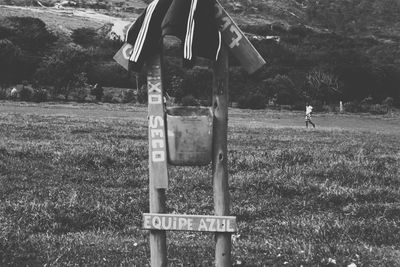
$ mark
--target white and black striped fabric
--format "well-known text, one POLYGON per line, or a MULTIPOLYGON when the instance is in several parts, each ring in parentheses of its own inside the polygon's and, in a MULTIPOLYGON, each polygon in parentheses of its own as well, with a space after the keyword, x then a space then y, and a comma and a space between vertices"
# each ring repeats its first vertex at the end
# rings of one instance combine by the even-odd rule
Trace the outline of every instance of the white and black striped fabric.
POLYGON ((216 21, 214 8, 215 0, 153 0, 148 6, 138 19, 131 25, 127 33, 125 41, 131 44, 133 48, 130 58, 130 69, 134 71, 140 71, 145 60, 150 56, 159 52, 161 41, 164 36, 169 35, 175 36, 182 40, 184 65, 189 66, 193 65, 194 61, 197 56, 207 58, 213 60, 217 60, 221 44, 221 36, 216 21))

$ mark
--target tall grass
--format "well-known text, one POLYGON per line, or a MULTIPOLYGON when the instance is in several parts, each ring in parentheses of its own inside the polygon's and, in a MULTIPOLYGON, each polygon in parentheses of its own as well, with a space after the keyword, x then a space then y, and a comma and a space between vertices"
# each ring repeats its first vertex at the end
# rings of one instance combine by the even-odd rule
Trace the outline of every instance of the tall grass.
MULTIPOLYGON (((239 232, 232 236, 234 265, 251 266, 314 266, 343 265, 354 263, 358 266, 400 266, 400 138, 396 135, 351 131, 337 131, 255 127, 250 129, 236 121, 229 129, 229 172, 231 199, 231 213, 238 218, 239 232)), ((141 230, 141 214, 148 211, 147 126, 143 118, 122 118, 33 115, 21 113, 0 113, 0 266, 149 266, 148 232, 141 230)), ((170 187, 167 191, 168 213, 213 214, 212 184, 210 166, 202 167, 170 167, 170 187)), ((171 266, 213 266, 214 246, 212 234, 184 232, 168 232, 168 255, 171 266)))

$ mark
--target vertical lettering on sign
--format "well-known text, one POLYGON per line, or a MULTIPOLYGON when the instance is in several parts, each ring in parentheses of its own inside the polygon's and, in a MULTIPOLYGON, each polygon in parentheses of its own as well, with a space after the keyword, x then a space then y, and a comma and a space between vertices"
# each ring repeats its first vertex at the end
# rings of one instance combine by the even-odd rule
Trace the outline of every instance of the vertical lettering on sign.
POLYGON ((168 186, 168 177, 166 151, 167 148, 165 130, 166 125, 164 121, 165 118, 163 100, 163 93, 161 71, 161 62, 159 54, 150 63, 147 67, 148 69, 147 85, 148 93, 148 112, 149 118, 148 122, 149 128, 149 165, 150 179, 155 188, 160 189, 166 189, 168 186))
POLYGON ((229 45, 230 48, 232 48, 236 46, 239 46, 239 42, 242 38, 243 37, 239 30, 237 28, 233 27, 232 28, 231 26, 230 31, 236 35, 236 37, 234 38, 232 38, 232 42, 229 45))

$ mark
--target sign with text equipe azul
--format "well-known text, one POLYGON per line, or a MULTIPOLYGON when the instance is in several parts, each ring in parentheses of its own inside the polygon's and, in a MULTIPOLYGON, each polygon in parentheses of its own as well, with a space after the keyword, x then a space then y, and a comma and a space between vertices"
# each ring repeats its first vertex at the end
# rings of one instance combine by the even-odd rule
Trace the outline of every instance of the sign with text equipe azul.
POLYGON ((232 233, 237 231, 236 217, 232 216, 220 216, 198 215, 189 215, 167 214, 145 213, 143 215, 143 221, 142 228, 146 230, 166 230, 189 231, 212 232, 230 232, 232 233))

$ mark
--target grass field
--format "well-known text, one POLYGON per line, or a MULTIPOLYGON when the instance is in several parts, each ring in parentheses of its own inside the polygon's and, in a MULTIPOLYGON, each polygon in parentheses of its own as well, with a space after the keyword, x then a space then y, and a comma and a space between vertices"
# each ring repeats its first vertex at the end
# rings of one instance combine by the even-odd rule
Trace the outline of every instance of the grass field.
MULTIPOLYGON (((400 266, 400 116, 381 116, 338 114, 315 114, 316 129, 305 129, 303 113, 298 112, 262 110, 258 111, 231 109, 229 121, 229 172, 232 215, 237 216, 239 232, 232 237, 232 258, 236 266, 345 266, 353 263, 357 266, 400 266)), ((147 123, 146 106, 93 104, 39 104, 8 102, 0 102, 0 266, 149 266, 148 233, 140 229, 142 212, 148 212, 147 123)), ((210 166, 202 167, 170 167, 170 188, 167 192, 168 213, 213 214, 212 188, 210 166)), ((169 266, 212 266, 214 258, 214 235, 188 232, 167 232, 169 266)))

